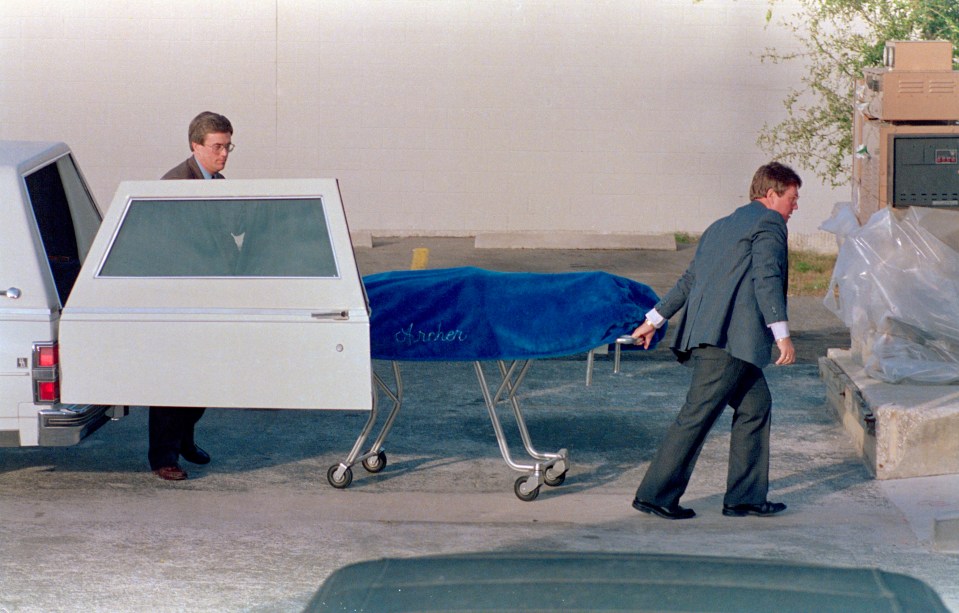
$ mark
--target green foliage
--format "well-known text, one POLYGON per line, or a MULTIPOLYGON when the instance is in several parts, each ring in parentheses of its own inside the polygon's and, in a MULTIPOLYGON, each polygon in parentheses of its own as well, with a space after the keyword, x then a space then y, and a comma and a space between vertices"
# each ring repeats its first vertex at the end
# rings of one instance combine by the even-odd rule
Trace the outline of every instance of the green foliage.
MULTIPOLYGON (((848 183, 851 169, 855 83, 865 67, 881 65, 885 42, 893 40, 951 40, 959 53, 959 2, 955 0, 799 0, 800 8, 798 13, 780 19, 782 25, 792 31, 800 43, 801 51, 785 54, 769 48, 763 55, 763 61, 780 62, 802 59, 807 65, 807 73, 801 80, 801 86, 791 90, 783 102, 787 110, 787 118, 776 125, 764 125, 758 140, 760 148, 777 159, 796 163, 812 170, 824 183, 837 187, 848 183)), ((770 0, 767 21, 775 19, 775 9, 780 0, 770 0)))
POLYGON ((789 279, 788 296, 822 296, 827 291, 836 260, 836 255, 805 251, 790 251, 789 258, 789 279))

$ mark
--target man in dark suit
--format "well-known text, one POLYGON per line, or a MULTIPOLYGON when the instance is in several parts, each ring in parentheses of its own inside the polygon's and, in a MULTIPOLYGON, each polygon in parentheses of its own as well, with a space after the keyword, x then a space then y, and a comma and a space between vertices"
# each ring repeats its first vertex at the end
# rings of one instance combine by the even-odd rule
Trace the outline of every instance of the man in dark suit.
MULTIPOLYGON (((195 426, 206 409, 201 407, 149 407, 149 447, 148 456, 151 468, 158 477, 165 480, 185 480, 189 475, 179 466, 179 456, 194 464, 208 464, 211 458, 203 449, 196 445, 194 437, 195 426)), ((192 156, 163 175, 162 179, 186 179, 190 180, 223 179, 222 171, 233 148, 232 139, 233 129, 229 120, 224 116, 210 112, 203 112, 196 116, 189 125, 188 135, 192 156)))
POLYGON ((221 172, 225 167, 229 154, 233 149, 232 139, 233 129, 229 120, 221 115, 207 111, 196 116, 189 125, 188 136, 192 155, 184 161, 163 175, 161 179, 223 179, 221 172))
POLYGON ((770 516, 785 510, 786 504, 768 502, 769 442, 771 398, 762 368, 770 362, 773 343, 780 349, 776 365, 793 364, 796 352, 789 336, 786 308, 788 262, 786 222, 797 208, 801 178, 789 167, 775 162, 759 167, 751 182, 749 203, 713 223, 701 236, 694 259, 679 281, 647 315, 646 320, 631 335, 647 349, 656 329, 685 306, 672 348, 680 362, 690 362, 693 372, 686 400, 649 467, 632 503, 637 510, 669 519, 684 519, 696 516, 693 510, 679 505, 708 432, 727 405, 734 407, 729 455, 727 482, 722 513, 727 516, 770 516))

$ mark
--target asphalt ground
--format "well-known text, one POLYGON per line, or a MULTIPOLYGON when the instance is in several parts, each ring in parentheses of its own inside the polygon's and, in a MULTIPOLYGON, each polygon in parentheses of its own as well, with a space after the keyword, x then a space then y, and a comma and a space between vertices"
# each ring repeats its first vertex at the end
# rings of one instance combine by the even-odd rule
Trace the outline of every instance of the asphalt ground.
MULTIPOLYGON (((461 363, 403 363, 404 405, 385 446, 389 463, 374 475, 355 465, 353 485, 341 491, 328 486, 326 470, 346 458, 366 416, 333 411, 209 410, 198 426, 198 441, 214 458, 209 466, 187 466, 191 479, 175 483, 156 480, 146 464, 146 410, 138 407, 73 448, 0 449, 0 611, 299 611, 330 572, 348 563, 385 557, 477 551, 609 551, 696 554, 789 560, 840 566, 873 567, 913 575, 932 585, 952 610, 959 611, 959 556, 934 550, 932 518, 959 512, 959 475, 878 482, 871 477, 826 401, 816 362, 831 347, 848 347, 848 333, 817 297, 790 299, 790 322, 799 357, 797 365, 766 369, 774 400, 770 499, 788 503, 788 511, 773 518, 729 518, 721 515, 730 417, 724 416, 708 439, 683 502, 698 511, 695 519, 673 522, 638 513, 629 506, 636 487, 685 393, 689 372, 674 361, 665 344, 653 352, 625 351, 620 374, 613 374, 612 356, 598 356, 591 386, 585 386, 586 355, 534 362, 519 398, 535 447, 542 450, 569 449, 570 469, 564 484, 543 490, 534 502, 521 502, 512 493, 516 477, 500 455, 472 365, 461 363)), ((603 270, 645 282, 662 295, 687 265, 693 251, 475 250, 470 239, 377 239, 372 249, 356 250, 361 274, 411 267, 415 250, 428 268, 467 265, 507 271, 603 270)), ((501 412, 515 459, 522 453, 506 411, 501 412)), ((388 376, 388 364, 375 363, 378 374, 388 376)))

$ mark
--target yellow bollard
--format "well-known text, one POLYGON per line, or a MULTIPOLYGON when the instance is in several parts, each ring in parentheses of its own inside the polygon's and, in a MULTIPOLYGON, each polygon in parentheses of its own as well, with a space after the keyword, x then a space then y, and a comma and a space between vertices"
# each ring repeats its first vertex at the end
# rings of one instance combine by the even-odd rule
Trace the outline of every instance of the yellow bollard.
POLYGON ((429 256, 429 249, 420 247, 412 249, 412 259, 410 269, 413 270, 422 270, 427 267, 429 256))

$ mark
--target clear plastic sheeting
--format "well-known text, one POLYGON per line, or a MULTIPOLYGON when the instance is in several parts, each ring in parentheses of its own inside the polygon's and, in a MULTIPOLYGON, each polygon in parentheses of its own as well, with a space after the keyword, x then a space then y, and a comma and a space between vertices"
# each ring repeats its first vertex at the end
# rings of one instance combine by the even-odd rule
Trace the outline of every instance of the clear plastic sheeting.
POLYGON ((841 319, 850 331, 854 353, 858 353, 868 376, 890 383, 959 384, 959 256, 954 239, 959 233, 959 212, 912 207, 903 211, 886 208, 877 212, 861 227, 848 223, 852 205, 839 207, 821 229, 836 233, 840 244, 838 257, 824 304, 841 319))

